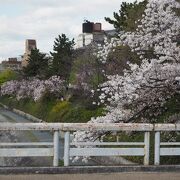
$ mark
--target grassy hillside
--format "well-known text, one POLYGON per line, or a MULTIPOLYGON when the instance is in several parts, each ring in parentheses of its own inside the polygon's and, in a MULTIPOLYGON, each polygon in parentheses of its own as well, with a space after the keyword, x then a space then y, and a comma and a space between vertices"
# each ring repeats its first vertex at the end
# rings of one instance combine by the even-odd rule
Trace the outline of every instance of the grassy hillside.
POLYGON ((80 122, 84 123, 90 120, 92 118, 90 117, 95 117, 99 116, 103 114, 103 108, 101 107, 96 108, 92 107, 85 106, 82 101, 77 104, 78 103, 72 102, 76 99, 72 99, 73 101, 64 101, 58 100, 51 98, 44 98, 37 102, 32 101, 34 100, 28 99, 23 99, 18 101, 14 98, 12 97, 4 96, 0 98, 0 101, 11 108, 15 108, 35 116, 48 122, 69 122, 67 123, 74 122, 80 122))

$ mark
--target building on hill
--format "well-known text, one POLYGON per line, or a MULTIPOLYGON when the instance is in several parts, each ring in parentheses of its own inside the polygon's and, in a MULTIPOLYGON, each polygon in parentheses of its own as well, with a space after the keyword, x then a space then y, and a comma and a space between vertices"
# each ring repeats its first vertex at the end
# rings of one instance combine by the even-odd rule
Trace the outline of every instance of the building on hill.
POLYGON ((77 39, 77 44, 76 48, 82 48, 92 43, 103 44, 106 37, 109 38, 110 38, 116 35, 116 31, 114 30, 102 30, 102 25, 101 23, 97 23, 91 22, 86 20, 82 25, 82 33, 80 34, 79 35, 77 39))
POLYGON ((10 58, 6 61, 7 60, 3 61, 2 61, 1 65, 2 69, 6 69, 19 70, 22 68, 21 63, 21 61, 18 61, 17 58, 13 57, 14 58, 10 58))
POLYGON ((31 50, 33 50, 37 48, 36 41, 37 40, 31 39, 27 39, 25 43, 25 52, 23 56, 22 64, 22 68, 23 67, 27 66, 28 62, 29 55, 31 54, 31 50))

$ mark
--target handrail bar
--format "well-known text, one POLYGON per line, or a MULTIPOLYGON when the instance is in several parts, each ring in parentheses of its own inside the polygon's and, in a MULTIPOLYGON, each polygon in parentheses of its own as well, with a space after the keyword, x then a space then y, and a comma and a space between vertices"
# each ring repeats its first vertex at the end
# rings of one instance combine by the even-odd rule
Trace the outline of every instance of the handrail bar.
POLYGON ((57 131, 139 131, 143 132, 148 131, 180 131, 180 124, 162 124, 134 123, 0 123, 0 130, 22 130, 22 131, 26 130, 30 130, 57 131))
POLYGON ((138 123, 0 123, 0 130, 37 130, 60 131, 102 131, 151 131, 153 130, 153 126, 152 124, 138 123))

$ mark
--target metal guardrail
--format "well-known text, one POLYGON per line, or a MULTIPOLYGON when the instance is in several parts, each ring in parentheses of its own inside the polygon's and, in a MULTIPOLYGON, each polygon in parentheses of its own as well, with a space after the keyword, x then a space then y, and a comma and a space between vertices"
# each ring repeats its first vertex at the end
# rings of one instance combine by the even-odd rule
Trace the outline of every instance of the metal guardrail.
POLYGON ((69 161, 70 157, 77 156, 144 156, 144 166, 149 164, 150 138, 150 132, 155 132, 155 158, 154 163, 159 166, 160 162, 160 156, 165 156, 180 155, 180 148, 171 146, 180 146, 180 142, 160 142, 160 132, 169 131, 180 131, 180 124, 155 124, 133 123, 127 123, 105 124, 100 123, 98 124, 74 123, 0 123, 0 131, 28 131, 32 130, 39 131, 53 131, 54 135, 53 142, 43 142, 21 143, 0 143, 0 157, 19 157, 34 156, 38 157, 43 156, 48 156, 53 157, 53 166, 58 166, 59 162, 59 132, 62 131, 65 133, 64 140, 64 165, 69 167, 69 161), (122 131, 137 132, 144 132, 144 142, 70 142, 70 132, 79 131, 103 131, 109 131, 118 132, 122 131), (160 146, 170 146, 172 148, 167 147, 163 148, 160 146), (118 146, 116 147, 107 147, 105 146, 118 146))

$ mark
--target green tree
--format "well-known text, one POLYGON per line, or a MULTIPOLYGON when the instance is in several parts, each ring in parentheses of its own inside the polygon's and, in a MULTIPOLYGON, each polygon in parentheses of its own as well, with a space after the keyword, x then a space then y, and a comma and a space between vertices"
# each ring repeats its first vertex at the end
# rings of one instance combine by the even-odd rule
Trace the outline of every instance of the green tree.
POLYGON ((74 59, 70 76, 70 83, 73 84, 77 85, 80 88, 83 84, 87 84, 87 85, 90 89, 94 89, 98 87, 99 84, 103 82, 104 78, 102 71, 104 66, 102 64, 97 58, 97 57, 93 55, 94 51, 95 51, 93 45, 89 45, 89 46, 82 50, 80 49, 77 56, 74 59))
POLYGON ((70 40, 66 36, 65 34, 61 34, 63 35, 59 35, 58 38, 55 38, 53 49, 54 52, 50 52, 53 58, 52 60, 51 71, 52 75, 58 75, 62 77, 64 79, 68 81, 71 70, 72 63, 73 59, 73 47, 75 43, 74 44, 74 39, 70 40))
POLYGON ((28 77, 34 76, 38 76, 40 78, 46 78, 48 76, 49 72, 49 65, 48 67, 49 58, 46 54, 42 53, 37 49, 33 49, 35 50, 32 50, 30 56, 29 54, 28 64, 27 66, 23 68, 23 74, 28 77))
POLYGON ((18 77, 18 76, 17 72, 14 71, 10 69, 7 69, 1 72, 0 73, 0 85, 8 81, 17 79, 18 77))
POLYGON ((146 3, 147 5, 147 0, 144 0, 144 1, 137 3, 137 1, 136 1, 133 3, 129 3, 123 2, 121 5, 120 9, 118 13, 116 12, 113 13, 114 19, 108 18, 110 17, 105 17, 105 20, 114 26, 114 28, 118 31, 135 31, 135 30, 137 26, 136 21, 141 18, 143 13, 145 9, 146 3))
MULTIPOLYGON (((120 9, 118 12, 114 12, 113 14, 114 18, 105 17, 106 21, 113 25, 117 32, 124 31, 135 31, 137 27, 138 23, 138 20, 141 19, 145 9, 148 0, 144 0, 144 1, 138 3, 137 1, 130 3, 123 2, 120 7, 120 9)), ((129 68, 128 62, 140 64, 141 62, 138 55, 135 53, 131 52, 130 48, 126 46, 119 46, 114 49, 114 51, 110 52, 107 59, 106 68, 105 66, 106 73, 111 75, 116 74, 123 74, 123 70, 129 68)), ((153 53, 149 52, 148 55, 149 56, 153 53)))

